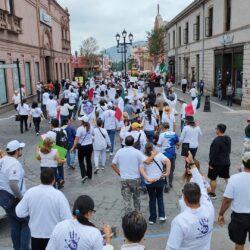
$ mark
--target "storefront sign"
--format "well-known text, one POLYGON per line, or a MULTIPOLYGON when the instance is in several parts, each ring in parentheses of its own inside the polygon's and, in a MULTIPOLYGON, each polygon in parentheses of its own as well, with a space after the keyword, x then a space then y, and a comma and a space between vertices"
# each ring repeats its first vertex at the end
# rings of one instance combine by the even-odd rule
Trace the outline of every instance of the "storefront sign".
POLYGON ((228 45, 233 43, 234 39, 234 35, 232 35, 226 34, 228 35, 223 35, 222 38, 222 42, 221 40, 222 45, 228 45))
POLYGON ((41 22, 50 27, 52 27, 52 20, 51 16, 47 14, 45 10, 41 9, 40 10, 40 22, 41 22))

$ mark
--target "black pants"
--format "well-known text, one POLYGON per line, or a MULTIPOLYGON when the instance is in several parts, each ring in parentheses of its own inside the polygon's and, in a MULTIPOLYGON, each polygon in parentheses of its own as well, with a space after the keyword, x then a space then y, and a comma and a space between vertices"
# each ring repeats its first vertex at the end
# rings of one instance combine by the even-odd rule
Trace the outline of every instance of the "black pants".
POLYGON ((92 165, 91 158, 93 150, 93 148, 92 144, 88 144, 90 145, 79 146, 78 151, 78 157, 79 165, 81 173, 81 176, 82 178, 86 176, 87 175, 90 180, 92 177, 92 165), (87 170, 86 171, 84 160, 86 159, 87 170))
POLYGON ((227 98, 227 106, 232 106, 232 95, 228 95, 227 98))
POLYGON ((182 87, 183 94, 184 93, 186 93, 187 84, 183 84, 182 87))
POLYGON ((169 178, 169 183, 167 183, 171 186, 172 186, 173 178, 174 177, 175 163, 176 158, 175 157, 171 159, 169 159, 171 163, 171 166, 169 178))
POLYGON ((33 117, 33 121, 35 129, 35 131, 37 134, 40 130, 40 126, 41 118, 39 117, 33 117))
POLYGON ((20 115, 20 130, 22 134, 23 132, 23 122, 25 126, 25 130, 28 131, 28 126, 27 122, 28 118, 28 115, 20 115))
POLYGON ((47 119, 47 114, 46 105, 42 104, 41 107, 44 117, 47 119))
POLYGON ((49 239, 35 238, 32 237, 31 240, 31 249, 34 250, 45 250, 47 246, 49 239))

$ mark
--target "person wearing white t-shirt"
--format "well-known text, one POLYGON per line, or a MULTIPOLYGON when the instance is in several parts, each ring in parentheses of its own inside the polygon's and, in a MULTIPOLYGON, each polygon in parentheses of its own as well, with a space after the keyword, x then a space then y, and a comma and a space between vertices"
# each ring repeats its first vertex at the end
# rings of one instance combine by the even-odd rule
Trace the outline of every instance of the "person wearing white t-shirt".
POLYGON ((186 91, 187 85, 188 83, 186 77, 184 77, 181 81, 181 85, 183 93, 187 92, 186 91))
MULTIPOLYGON (((101 233, 91 221, 93 217, 95 210, 94 202, 89 196, 85 195, 80 195, 76 200, 73 207, 73 214, 76 219, 71 219, 65 220, 57 224, 53 231, 47 246, 46 250, 72 249, 73 250, 103 250, 104 246, 103 239, 101 233)), ((103 228, 105 235, 106 243, 110 244, 111 239, 110 237, 111 231, 109 226, 104 224, 103 228)))
POLYGON ((50 93, 49 95, 48 90, 47 90, 43 93, 42 98, 42 103, 41 108, 45 117, 47 118, 47 114, 46 110, 47 112, 46 105, 47 105, 50 98, 49 99, 50 93))
POLYGON ((73 146, 72 147, 70 151, 73 152, 76 147, 78 148, 78 160, 81 173, 82 181, 83 184, 87 178, 92 179, 92 162, 91 157, 92 159, 93 145, 93 135, 94 137, 93 129, 90 124, 89 122, 89 118, 87 116, 83 116, 78 118, 81 122, 81 126, 77 128, 76 135, 73 146), (86 161, 87 169, 85 166, 85 162, 84 164, 85 159, 86 161))
POLYGON ((178 215, 174 218, 171 224, 170 234, 167 243, 166 250, 210 250, 211 240, 213 228, 214 220, 214 208, 212 203, 208 195, 205 186, 204 188, 203 178, 194 164, 192 155, 189 151, 189 155, 186 159, 188 165, 191 169, 192 174, 194 182, 190 182, 186 184, 183 189, 182 201, 185 203, 184 210, 178 215))
POLYGON ((231 217, 231 221, 228 226, 228 231, 230 239, 235 243, 235 250, 244 250, 244 246, 246 241, 247 236, 250 232, 250 184, 249 186, 250 180, 250 152, 245 152, 242 158, 242 162, 244 166, 244 171, 240 173, 231 176, 229 180, 224 193, 224 197, 219 213, 218 222, 221 226, 225 224, 224 214, 231 205, 232 212, 231 217))
POLYGON ((53 230, 57 223, 64 220, 73 218, 70 210, 69 203, 63 193, 53 187, 55 181, 54 172, 51 168, 47 168, 42 171, 40 176, 41 184, 37 186, 33 187, 26 192, 23 198, 19 203, 16 208, 16 213, 19 218, 23 218, 29 216, 29 225, 31 232, 31 245, 32 249, 41 250, 45 250, 46 247, 53 230))
MULTIPOLYGON (((134 210, 140 211, 140 189, 139 191, 140 183, 140 173, 139 169, 145 161, 142 153, 138 150, 133 147, 134 143, 134 139, 131 135, 126 137, 125 142, 126 146, 123 148, 117 151, 112 162, 112 167, 115 172, 121 177, 121 192, 123 199, 124 206, 124 210, 125 214, 132 211, 131 199, 133 198, 134 210), (129 164, 128 161, 128 155, 129 157, 129 164)), ((149 161, 150 163, 152 160, 150 157, 149 161)))
POLYGON ((197 153, 199 142, 199 138, 202 134, 200 127, 198 126, 194 120, 194 117, 192 116, 186 116, 186 125, 183 129, 180 138, 180 142, 183 143, 188 143, 189 145, 189 149, 195 159, 196 152, 197 153))
POLYGON ((30 239, 30 230, 28 226, 28 219, 26 218, 22 220, 18 219, 15 214, 16 201, 22 199, 26 189, 24 177, 25 176, 25 172, 22 165, 18 160, 22 155, 22 151, 26 144, 20 142, 16 140, 12 140, 7 144, 6 149, 7 155, 1 159, 0 172, 0 205, 4 208, 7 215, 10 223, 11 237, 14 249, 29 249, 30 239), (11 207, 9 201, 11 197, 12 203, 11 207), (16 200, 13 205, 13 199, 17 199, 16 200))
POLYGON ((187 105, 186 101, 183 99, 178 99, 178 100, 181 105, 180 115, 181 117, 181 132, 182 132, 185 122, 186 112, 185 110, 187 105))
POLYGON ((156 120, 152 115, 152 114, 151 110, 147 110, 146 115, 147 116, 143 119, 142 123, 144 130, 144 131, 146 135, 148 140, 153 143, 154 135, 155 131, 156 131, 158 126, 156 120))
POLYGON ((148 192, 149 198, 149 209, 150 213, 149 220, 149 224, 153 225, 156 221, 157 217, 156 203, 158 206, 158 216, 160 221, 166 221, 165 211, 163 199, 164 179, 165 177, 169 176, 170 172, 171 164, 170 160, 161 153, 159 153, 153 150, 154 148, 152 143, 148 142, 145 147, 145 160, 154 154, 153 160, 151 163, 140 168, 140 171, 144 178, 146 183, 146 187, 148 192), (166 165, 166 169, 164 170, 163 164, 166 165))
POLYGON ((62 124, 64 119, 70 119, 70 110, 72 111, 74 108, 74 106, 69 105, 68 100, 69 99, 63 98, 62 97, 60 104, 57 109, 59 112, 60 110, 60 123, 62 124))
POLYGON ((51 120, 55 118, 56 118, 57 114, 57 110, 58 104, 56 100, 54 99, 53 95, 49 95, 49 100, 46 105, 47 116, 50 124, 51 122, 51 120))
POLYGON ((94 135, 93 142, 94 158, 95 166, 95 170, 94 172, 96 175, 99 169, 99 157, 101 160, 101 169, 105 170, 106 158, 106 150, 107 146, 111 147, 111 143, 106 129, 104 128, 102 128, 103 122, 101 118, 98 118, 96 122, 97 127, 93 130, 94 135))
POLYGON ((197 89, 196 89, 194 85, 190 90, 189 92, 192 99, 193 100, 197 97, 198 93, 197 89))
POLYGON ((174 114, 172 113, 172 109, 168 106, 166 106, 163 110, 162 119, 161 123, 168 123, 169 125, 169 129, 171 132, 175 132, 176 130, 176 122, 174 114))
POLYGON ((30 108, 28 104, 26 103, 26 99, 24 99, 23 102, 23 104, 18 104, 17 109, 17 111, 20 116, 20 132, 23 133, 23 123, 25 127, 25 131, 28 131, 28 117, 30 112, 30 108))
POLYGON ((14 92, 14 95, 12 97, 12 102, 13 100, 15 111, 17 108, 18 104, 20 104, 21 100, 20 95, 16 89, 14 92))
POLYGON ((114 155, 113 154, 115 143, 115 138, 116 130, 119 126, 117 120, 115 116, 115 112, 113 109, 113 105, 110 101, 108 104, 108 109, 105 111, 104 112, 102 118, 104 123, 104 127, 107 131, 111 142, 110 152, 110 156, 114 155))
POLYGON ((43 113, 40 107, 38 107, 38 103, 37 102, 33 102, 31 107, 30 116, 32 118, 35 129, 36 134, 38 137, 40 130, 40 126, 41 118, 45 119, 45 116, 44 118, 43 113))

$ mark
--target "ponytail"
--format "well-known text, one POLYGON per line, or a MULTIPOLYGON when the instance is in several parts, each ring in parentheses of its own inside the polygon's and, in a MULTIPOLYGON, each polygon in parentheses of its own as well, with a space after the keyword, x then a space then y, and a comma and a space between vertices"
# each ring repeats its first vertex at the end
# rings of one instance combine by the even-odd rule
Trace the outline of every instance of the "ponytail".
POLYGON ((77 221, 83 225, 88 226, 95 227, 95 225, 87 219, 84 215, 80 214, 77 214, 76 217, 77 221))

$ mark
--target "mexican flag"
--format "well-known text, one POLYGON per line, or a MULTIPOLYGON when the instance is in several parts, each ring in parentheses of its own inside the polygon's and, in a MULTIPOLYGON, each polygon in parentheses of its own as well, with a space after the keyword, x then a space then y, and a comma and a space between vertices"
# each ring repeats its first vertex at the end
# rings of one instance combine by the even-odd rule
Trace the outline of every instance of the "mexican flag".
POLYGON ((186 116, 191 116, 195 114, 196 112, 197 107, 198 103, 198 98, 195 98, 191 103, 187 104, 186 108, 185 109, 186 116))
POLYGON ((167 67, 165 63, 160 63, 159 66, 160 74, 168 72, 167 71, 167 67))
POLYGON ((154 72, 151 76, 150 80, 153 81, 154 81, 156 77, 160 75, 160 64, 157 64, 156 68, 155 68, 154 72))

